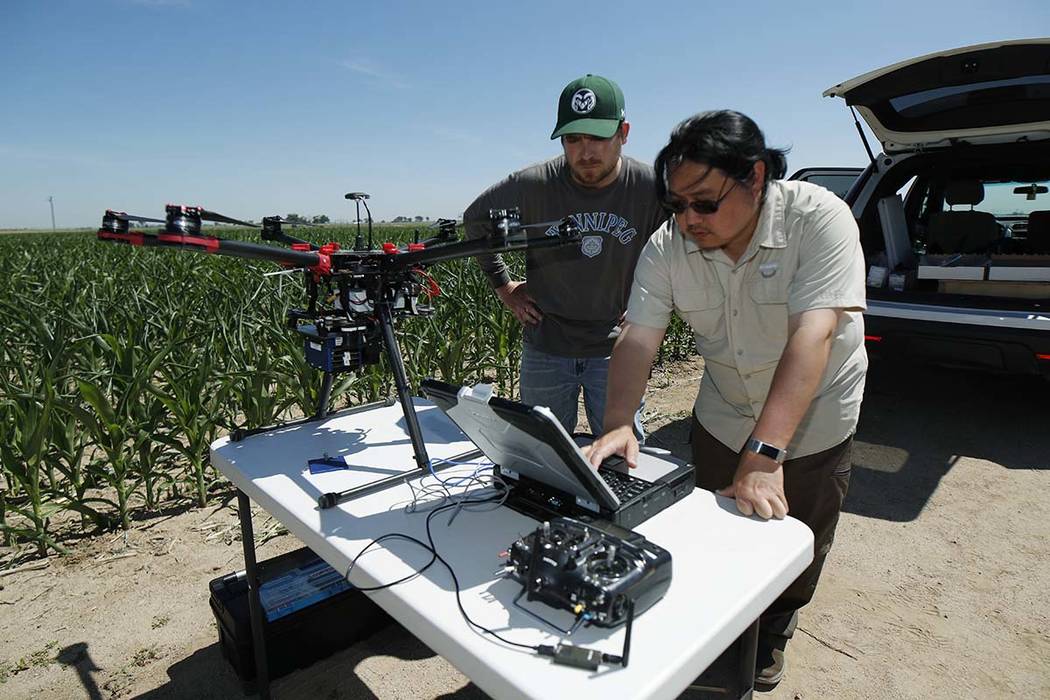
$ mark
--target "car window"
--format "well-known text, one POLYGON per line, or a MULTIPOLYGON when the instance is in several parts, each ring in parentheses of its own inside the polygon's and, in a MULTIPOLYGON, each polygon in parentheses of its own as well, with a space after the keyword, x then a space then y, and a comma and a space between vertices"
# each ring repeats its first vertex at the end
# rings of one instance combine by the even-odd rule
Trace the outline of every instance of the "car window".
POLYGON ((1050 210, 1050 190, 1050 181, 1038 182, 984 182, 984 200, 974 208, 991 213, 999 219, 1026 218, 1034 210, 1050 210), (1022 189, 1027 191, 1017 193, 1016 189, 1022 189))
POLYGON ((916 182, 917 178, 916 176, 912 176, 897 190, 897 194, 904 200, 906 201, 915 182, 916 182))
POLYGON ((1017 78, 979 82, 953 86, 943 86, 891 98, 889 102, 892 108, 901 116, 907 118, 919 118, 934 114, 958 110, 973 104, 987 104, 990 96, 998 94, 999 100, 1008 95, 1012 100, 1025 99, 1045 99, 1050 89, 1050 75, 1028 75, 1017 78))
POLYGON ((806 179, 810 182, 822 186, 835 194, 840 198, 844 198, 850 187, 856 179, 854 174, 840 175, 826 174, 828 175, 816 175, 806 179))
POLYGON ((833 192, 843 199, 862 171, 860 168, 841 168, 837 170, 823 170, 815 168, 802 168, 788 179, 798 179, 805 183, 812 183, 833 192))

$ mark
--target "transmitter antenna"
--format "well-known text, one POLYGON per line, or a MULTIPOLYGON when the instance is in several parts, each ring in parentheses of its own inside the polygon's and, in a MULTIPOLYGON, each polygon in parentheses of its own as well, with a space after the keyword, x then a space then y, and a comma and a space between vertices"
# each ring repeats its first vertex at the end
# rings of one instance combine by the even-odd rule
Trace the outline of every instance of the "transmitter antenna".
POLYGON ((368 218, 368 245, 367 250, 371 250, 373 245, 372 232, 372 219, 367 202, 371 195, 363 192, 350 192, 345 194, 345 199, 354 200, 356 208, 357 234, 355 240, 355 250, 359 251, 366 250, 361 234, 360 206, 363 202, 364 204, 368 218))

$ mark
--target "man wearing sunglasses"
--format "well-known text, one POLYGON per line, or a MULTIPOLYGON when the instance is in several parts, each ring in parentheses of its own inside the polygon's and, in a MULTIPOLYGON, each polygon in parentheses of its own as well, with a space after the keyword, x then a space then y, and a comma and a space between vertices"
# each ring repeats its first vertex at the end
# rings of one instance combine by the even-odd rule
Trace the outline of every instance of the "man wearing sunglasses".
MULTIPOLYGON (((570 216, 581 231, 581 245, 526 251, 524 281, 512 280, 500 256, 478 257, 482 267, 499 299, 525 328, 520 381, 521 400, 528 404, 548 406, 570 433, 575 430, 581 389, 591 431, 598 435, 602 431, 609 357, 626 307, 635 264, 649 236, 668 218, 658 199, 653 168, 621 154, 629 132, 621 89, 612 80, 592 74, 570 82, 560 94, 557 123, 550 139, 560 139, 563 154, 514 173, 479 196, 463 213, 468 238, 490 235, 489 209, 520 207, 522 223, 552 222, 550 232, 555 232, 559 220, 570 216)), ((631 420, 635 435, 642 437, 639 404, 635 405, 631 420)))
POLYGON ((604 434, 589 450, 593 465, 617 452, 633 467, 639 450, 629 427, 630 408, 644 390, 650 368, 673 310, 691 326, 706 367, 694 409, 691 439, 697 486, 734 498, 739 512, 767 519, 793 515, 814 531, 814 562, 761 616, 755 688, 769 691, 783 676, 785 647, 795 628, 798 609, 810 602, 833 537, 850 475, 852 438, 858 421, 867 364, 861 311, 865 308, 864 262, 856 223, 848 207, 832 193, 810 183, 781 181, 786 165, 783 152, 767 148, 762 133, 750 118, 732 111, 701 113, 679 124, 656 160, 660 197, 674 217, 651 237, 638 263, 624 327, 612 355, 604 434))

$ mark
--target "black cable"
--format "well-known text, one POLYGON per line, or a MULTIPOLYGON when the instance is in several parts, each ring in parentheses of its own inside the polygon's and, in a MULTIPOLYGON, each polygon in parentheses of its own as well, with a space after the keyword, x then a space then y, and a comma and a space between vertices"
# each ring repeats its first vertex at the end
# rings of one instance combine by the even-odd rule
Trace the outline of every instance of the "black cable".
POLYGON ((347 582, 358 559, 374 545, 386 539, 397 538, 413 542, 431 553, 431 560, 420 569, 396 581, 372 587, 355 587, 361 591, 374 591, 392 587, 418 576, 428 569, 437 560, 446 567, 453 581, 457 605, 464 620, 473 627, 511 646, 532 651, 542 656, 549 656, 556 663, 594 670, 602 663, 617 664, 626 667, 628 662, 634 609, 634 600, 628 601, 628 617, 623 650, 619 656, 600 652, 596 650, 559 643, 555 645, 530 645, 511 641, 471 619, 462 604, 460 584, 454 570, 448 562, 437 553, 430 522, 439 513, 452 508, 460 508, 465 504, 480 504, 499 501, 502 495, 479 499, 464 498, 435 508, 428 513, 425 526, 429 544, 405 533, 389 533, 373 540, 358 553, 349 564, 345 576, 347 582))
POLYGON ((473 627, 509 645, 543 654, 546 645, 529 645, 508 640, 492 630, 472 620, 462 604, 460 584, 454 570, 448 562, 437 553, 431 529, 431 522, 434 516, 443 511, 460 506, 464 503, 479 504, 498 500, 499 496, 482 499, 465 499, 436 508, 429 513, 426 520, 426 528, 428 544, 410 535, 402 533, 389 533, 373 540, 358 553, 350 563, 345 574, 345 579, 349 582, 350 575, 359 558, 374 545, 386 539, 397 538, 413 542, 432 554, 430 561, 420 569, 396 581, 372 587, 354 586, 361 591, 374 591, 392 587, 411 579, 423 573, 436 561, 441 562, 449 572, 454 585, 457 605, 464 619, 473 627))

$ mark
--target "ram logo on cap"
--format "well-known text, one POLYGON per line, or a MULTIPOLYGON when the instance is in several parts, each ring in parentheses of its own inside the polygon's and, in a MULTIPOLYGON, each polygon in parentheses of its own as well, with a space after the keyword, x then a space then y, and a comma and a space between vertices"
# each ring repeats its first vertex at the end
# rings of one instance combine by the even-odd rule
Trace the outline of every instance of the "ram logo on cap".
POLYGON ((573 111, 579 114, 586 114, 592 112, 596 105, 596 97, 593 91, 586 88, 582 88, 573 95, 571 104, 573 111))

